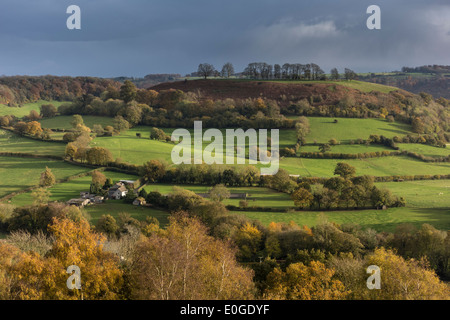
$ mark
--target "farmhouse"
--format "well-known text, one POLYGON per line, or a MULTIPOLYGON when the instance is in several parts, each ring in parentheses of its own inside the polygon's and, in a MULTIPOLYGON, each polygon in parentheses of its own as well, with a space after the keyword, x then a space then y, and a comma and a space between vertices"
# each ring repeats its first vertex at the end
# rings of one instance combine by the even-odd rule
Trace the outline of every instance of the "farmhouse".
POLYGON ((144 198, 143 197, 139 197, 137 198, 133 201, 133 205, 137 206, 141 206, 146 204, 146 202, 144 198))
POLYGON ((120 182, 119 182, 108 190, 108 196, 110 199, 114 199, 118 200, 126 196, 128 192, 128 191, 124 184, 120 182))
POLYGON ((66 204, 71 205, 73 205, 82 208, 91 202, 90 201, 89 199, 78 198, 76 199, 72 199, 66 202, 66 204))
POLYGON ((134 185, 136 181, 132 180, 120 180, 119 182, 125 185, 128 185, 134 187, 134 185))
POLYGON ((104 201, 104 197, 103 196, 99 196, 97 195, 90 199, 91 201, 92 202, 96 204, 102 203, 104 201))
POLYGON ((103 196, 95 195, 97 194, 92 194, 88 192, 80 192, 80 198, 82 199, 86 199, 90 200, 91 203, 97 203, 95 204, 101 203, 104 201, 104 197, 103 196))

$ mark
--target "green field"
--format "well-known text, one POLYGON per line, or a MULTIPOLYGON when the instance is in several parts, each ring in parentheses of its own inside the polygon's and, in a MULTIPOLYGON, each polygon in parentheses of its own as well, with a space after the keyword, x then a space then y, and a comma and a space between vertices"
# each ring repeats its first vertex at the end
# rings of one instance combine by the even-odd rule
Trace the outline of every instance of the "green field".
POLYGON ((409 181, 399 182, 379 183, 375 184, 380 187, 389 189, 394 195, 401 196, 405 198, 407 202, 407 206, 413 208, 446 208, 449 210, 448 214, 450 215, 450 180, 425 180, 421 181, 409 181))
MULTIPOLYGON (((268 207, 282 209, 293 208, 294 204, 290 196, 286 193, 278 192, 268 188, 250 187, 229 187, 228 190, 232 193, 246 193, 247 195, 248 207, 268 207)), ((158 191, 163 194, 167 194, 173 192, 173 185, 165 184, 150 184, 144 187, 147 192, 154 191, 158 191)), ((210 190, 211 186, 189 185, 179 185, 179 187, 198 193, 206 193, 210 190)), ((239 202, 243 199, 228 199, 223 202, 226 205, 230 205, 239 206, 239 202)))
MULTIPOLYGON (((391 208, 387 210, 371 210, 349 211, 342 211, 324 212, 329 221, 341 224, 349 224, 351 223, 360 225, 363 229, 370 228, 380 231, 393 232, 398 225, 404 223, 410 223, 418 227, 425 223, 430 224, 441 230, 450 230, 450 208, 433 208, 429 209, 423 208, 414 208, 404 207, 402 208, 391 208)), ((300 211, 291 213, 277 212, 243 212, 237 211, 232 213, 244 215, 252 219, 258 220, 266 226, 271 222, 283 222, 288 223, 292 220, 299 225, 315 226, 318 222, 320 212, 300 211)))
POLYGON ((286 169, 289 173, 304 176, 330 177, 333 176, 334 168, 338 162, 344 162, 356 167, 356 175, 390 176, 397 175, 425 175, 446 174, 450 174, 450 163, 428 163, 410 158, 405 156, 393 156, 387 157, 363 159, 350 159, 346 160, 338 159, 319 159, 297 158, 285 158, 280 161, 280 168, 286 169))
POLYGON ((31 103, 24 104, 22 107, 9 107, 5 105, 1 104, 0 105, 0 116, 7 115, 13 115, 17 117, 21 118, 29 114, 31 110, 36 110, 39 114, 40 110, 40 106, 44 104, 52 104, 56 107, 61 106, 59 105, 63 104, 67 102, 54 101, 50 101, 40 100, 39 101, 31 103))
POLYGON ((443 157, 450 155, 450 149, 449 147, 445 148, 442 148, 428 145, 420 144, 414 144, 400 143, 396 145, 402 150, 404 150, 421 154, 425 156, 432 157, 440 157, 445 156, 443 157))
POLYGON ((140 126, 131 129, 116 136, 110 137, 99 137, 93 140, 90 145, 92 147, 96 146, 108 148, 111 152, 114 158, 121 158, 123 161, 135 164, 142 165, 143 163, 152 159, 162 159, 171 163, 171 152, 174 144, 149 139, 150 131, 151 127, 140 126), (137 132, 142 134, 142 138, 135 137, 137 132))
POLYGON ((168 222, 168 218, 169 216, 168 212, 163 211, 155 209, 148 207, 134 206, 131 204, 127 204, 120 200, 108 200, 102 204, 92 205, 85 207, 86 212, 92 217, 90 221, 93 225, 97 224, 98 220, 102 215, 109 214, 117 219, 120 213, 128 213, 132 217, 138 220, 143 221, 149 216, 157 218, 161 226, 165 226, 168 222))
MULTIPOLYGON (((411 223, 418 227, 425 223, 430 224, 442 230, 450 230, 450 180, 428 180, 424 181, 413 181, 381 183, 376 183, 376 187, 389 189, 395 195, 406 198, 407 206, 403 208, 390 208, 387 210, 367 210, 345 211, 326 211, 324 212, 328 219, 339 224, 352 223, 358 224, 364 228, 372 228, 378 231, 394 231, 397 225, 403 223, 411 223)), ((271 221, 288 223, 293 221, 300 225, 306 225, 311 227, 317 224, 320 212, 303 211, 289 212, 247 212, 235 211, 234 214, 242 214, 252 219, 257 219, 267 226, 271 221)))
MULTIPOLYGON (((347 144, 341 144, 339 145, 331 146, 331 150, 328 152, 331 153, 356 154, 361 153, 367 153, 381 151, 394 151, 393 149, 382 145, 370 145, 366 146, 365 144, 355 144, 351 145, 347 144)), ((318 145, 314 146, 315 145, 307 145, 300 147, 299 152, 320 152, 318 145)))
MULTIPOLYGON (((59 129, 72 129, 72 125, 69 123, 73 120, 73 116, 56 116, 56 117, 39 120, 42 128, 59 129)), ((92 128, 95 124, 99 124, 104 127, 109 125, 112 126, 114 119, 109 117, 83 115, 82 117, 84 121, 84 123, 87 127, 92 128)))
POLYGON ((12 152, 27 153, 31 153, 39 155, 47 155, 64 156, 65 144, 52 142, 48 142, 42 141, 20 136, 12 132, 0 129, 0 152, 12 152))
MULTIPOLYGON (((50 201, 57 201, 64 202, 69 200, 73 198, 79 198, 80 192, 89 191, 90 185, 92 179, 90 175, 75 179, 52 186, 50 189, 51 194, 50 201)), ((16 196, 11 199, 11 204, 18 206, 31 205, 33 200, 31 196, 31 192, 27 192, 16 196)), ((121 180, 136 180, 140 177, 109 171, 105 171, 104 173, 106 177, 111 178, 113 182, 117 182, 121 180)))
MULTIPOLYGON (((319 143, 325 143, 334 138, 343 143, 348 143, 352 140, 355 141, 360 138, 364 140, 370 138, 368 137, 372 134, 382 135, 388 138, 410 134, 412 133, 410 125, 399 123, 391 123, 382 119, 366 119, 344 118, 311 117, 310 117, 308 117, 310 123, 311 131, 307 136, 306 139, 308 143, 312 143, 316 141, 319 143), (334 119, 338 119, 338 123, 334 123, 334 119)), ((289 117, 294 119, 297 117, 289 117)))
POLYGON ((10 193, 24 189, 28 187, 38 185, 41 173, 45 170, 46 166, 50 168, 56 179, 60 179, 85 172, 90 170, 88 168, 80 167, 69 164, 62 161, 43 159, 22 158, 12 157, 0 157, 0 175, 2 178, 2 182, 0 185, 0 198, 10 193))

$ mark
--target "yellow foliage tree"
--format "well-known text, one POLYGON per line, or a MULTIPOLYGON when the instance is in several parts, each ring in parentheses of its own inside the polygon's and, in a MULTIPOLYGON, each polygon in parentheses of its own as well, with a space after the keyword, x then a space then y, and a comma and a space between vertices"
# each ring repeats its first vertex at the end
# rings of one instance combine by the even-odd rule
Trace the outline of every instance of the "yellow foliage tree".
POLYGON ((373 254, 368 257, 368 265, 375 265, 380 268, 381 284, 381 289, 377 290, 371 290, 370 299, 397 300, 407 300, 450 299, 450 291, 448 286, 439 279, 433 270, 429 269, 427 262, 424 260, 419 260, 412 259, 406 260, 392 251, 384 248, 378 248, 373 254))
POLYGON ((0 244, 0 254, 6 252, 16 257, 14 262, 8 265, 8 260, 0 260, 0 270, 6 270, 6 277, 0 271, 0 280, 7 277, 9 286, 8 290, 10 298, 15 299, 33 300, 37 299, 54 300, 63 300, 80 299, 82 295, 84 299, 94 300, 99 299, 117 299, 123 282, 122 273, 118 266, 117 260, 113 255, 102 250, 102 243, 105 239, 100 235, 93 233, 90 229, 89 223, 83 219, 77 222, 67 219, 54 218, 53 222, 48 228, 54 239, 51 250, 43 258, 34 252, 24 253, 16 253, 10 248, 0 244), (67 281, 70 276, 66 271, 71 264, 79 267, 81 271, 81 290, 70 290, 67 286, 67 281))
POLYGON ((291 264, 287 267, 285 272, 279 268, 275 268, 267 277, 267 282, 268 286, 264 294, 264 299, 287 300, 337 300, 344 299, 350 293, 339 280, 334 279, 334 270, 327 268, 323 263, 316 261, 312 261, 308 266, 301 263, 295 263, 291 264))
POLYGON ((196 218, 190 218, 184 215, 177 215, 170 218, 170 223, 166 230, 153 230, 152 235, 137 245, 131 264, 132 297, 136 299, 159 299, 164 300, 183 299, 245 299, 253 297, 254 286, 252 282, 253 272, 240 266, 235 259, 235 251, 227 244, 208 235, 206 227, 196 218))
POLYGON ((235 233, 233 238, 237 245, 240 249, 239 256, 242 258, 249 260, 255 259, 258 252, 261 247, 262 239, 262 234, 260 230, 256 227, 248 222, 247 222, 235 233))

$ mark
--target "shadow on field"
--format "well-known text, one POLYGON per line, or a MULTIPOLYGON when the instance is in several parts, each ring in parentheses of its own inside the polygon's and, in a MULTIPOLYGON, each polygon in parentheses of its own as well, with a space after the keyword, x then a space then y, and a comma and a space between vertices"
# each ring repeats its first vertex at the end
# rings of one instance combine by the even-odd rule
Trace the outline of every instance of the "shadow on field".
POLYGON ((409 220, 394 222, 374 224, 364 224, 363 227, 366 228, 370 228, 374 229, 378 231, 383 231, 394 232, 397 226, 403 224, 413 224, 416 228, 420 228, 424 224, 429 224, 440 230, 450 230, 450 207, 443 207, 441 208, 408 208, 412 215, 411 220, 409 220))

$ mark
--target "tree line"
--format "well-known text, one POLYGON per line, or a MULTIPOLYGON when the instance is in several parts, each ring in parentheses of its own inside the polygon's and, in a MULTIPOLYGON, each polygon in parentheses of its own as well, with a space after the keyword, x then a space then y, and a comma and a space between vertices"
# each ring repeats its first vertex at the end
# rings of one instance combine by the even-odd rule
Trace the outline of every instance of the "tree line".
MULTIPOLYGON (((320 66, 314 63, 309 63, 305 64, 295 63, 276 64, 272 65, 265 62, 251 62, 247 66, 240 75, 250 79, 261 79, 268 80, 272 79, 279 80, 327 80, 327 75, 320 66)), ((233 65, 229 62, 226 62, 219 73, 212 64, 206 63, 199 64, 197 72, 190 75, 194 76, 200 76, 206 79, 211 76, 229 78, 235 74, 233 65)), ((338 80, 342 78, 346 80, 353 80, 358 78, 356 73, 352 70, 348 68, 345 68, 344 72, 341 76, 336 68, 331 69, 329 78, 332 80, 338 80)))

